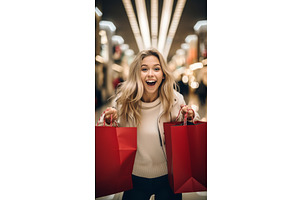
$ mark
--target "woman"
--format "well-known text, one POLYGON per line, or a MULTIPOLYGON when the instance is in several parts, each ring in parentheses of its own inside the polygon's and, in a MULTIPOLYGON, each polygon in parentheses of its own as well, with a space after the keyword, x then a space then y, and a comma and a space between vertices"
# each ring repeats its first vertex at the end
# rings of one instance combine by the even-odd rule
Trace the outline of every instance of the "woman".
POLYGON ((106 109, 103 119, 109 124, 117 120, 120 127, 137 127, 137 150, 132 175, 133 189, 124 192, 123 200, 148 200, 153 193, 155 196, 155 200, 173 200, 182 199, 182 194, 174 194, 169 185, 168 180, 168 175, 167 162, 165 150, 163 123, 166 122, 175 121, 181 109, 181 114, 178 120, 182 120, 185 113, 188 112, 188 120, 200 120, 199 115, 195 112, 189 106, 185 106, 185 102, 183 96, 173 89, 176 85, 174 79, 170 70, 166 64, 161 54, 155 49, 141 51, 137 56, 131 65, 128 79, 118 88, 115 101, 114 106, 106 109))

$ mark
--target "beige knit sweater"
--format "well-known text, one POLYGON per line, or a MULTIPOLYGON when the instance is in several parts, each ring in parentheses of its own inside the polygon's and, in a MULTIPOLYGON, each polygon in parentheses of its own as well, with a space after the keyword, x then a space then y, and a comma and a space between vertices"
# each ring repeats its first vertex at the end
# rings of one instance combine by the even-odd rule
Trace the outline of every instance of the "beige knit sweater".
POLYGON ((154 102, 146 103, 142 101, 141 108, 141 118, 143 119, 140 124, 137 128, 137 151, 134 164, 133 170, 133 174, 137 176, 148 178, 153 178, 168 174, 166 159, 160 143, 158 128, 158 124, 157 123, 160 112, 161 102, 158 97, 154 102))

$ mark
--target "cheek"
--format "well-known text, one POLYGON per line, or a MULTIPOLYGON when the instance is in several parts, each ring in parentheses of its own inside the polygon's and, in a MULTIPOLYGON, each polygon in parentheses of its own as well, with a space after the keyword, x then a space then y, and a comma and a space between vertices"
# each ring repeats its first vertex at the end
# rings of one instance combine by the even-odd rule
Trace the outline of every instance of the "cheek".
POLYGON ((164 74, 162 73, 161 72, 159 76, 160 80, 163 80, 164 78, 164 74))
POLYGON ((144 76, 142 72, 140 74, 140 79, 143 80, 145 76, 144 76))

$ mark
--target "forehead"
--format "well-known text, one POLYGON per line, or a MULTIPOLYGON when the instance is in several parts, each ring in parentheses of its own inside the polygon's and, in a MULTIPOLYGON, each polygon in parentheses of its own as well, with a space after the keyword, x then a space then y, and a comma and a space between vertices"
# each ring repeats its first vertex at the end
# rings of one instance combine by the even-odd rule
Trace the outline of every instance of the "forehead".
POLYGON ((144 64, 160 64, 159 60, 156 56, 152 55, 149 55, 151 56, 147 56, 143 59, 141 63, 144 64))

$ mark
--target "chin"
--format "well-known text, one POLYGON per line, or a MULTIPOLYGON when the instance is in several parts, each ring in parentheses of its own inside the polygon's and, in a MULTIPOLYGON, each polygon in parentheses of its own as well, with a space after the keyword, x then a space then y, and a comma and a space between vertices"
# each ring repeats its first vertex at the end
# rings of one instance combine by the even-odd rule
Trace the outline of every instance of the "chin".
POLYGON ((148 91, 150 90, 145 90, 146 93, 150 95, 154 95, 158 93, 158 90, 152 90, 148 91))

